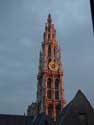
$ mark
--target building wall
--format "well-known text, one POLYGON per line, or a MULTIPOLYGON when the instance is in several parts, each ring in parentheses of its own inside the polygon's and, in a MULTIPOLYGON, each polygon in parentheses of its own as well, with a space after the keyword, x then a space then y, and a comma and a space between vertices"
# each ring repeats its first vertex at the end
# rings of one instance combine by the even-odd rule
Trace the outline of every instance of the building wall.
POLYGON ((92 17, 93 29, 94 31, 94 0, 90 0, 91 12, 92 17))

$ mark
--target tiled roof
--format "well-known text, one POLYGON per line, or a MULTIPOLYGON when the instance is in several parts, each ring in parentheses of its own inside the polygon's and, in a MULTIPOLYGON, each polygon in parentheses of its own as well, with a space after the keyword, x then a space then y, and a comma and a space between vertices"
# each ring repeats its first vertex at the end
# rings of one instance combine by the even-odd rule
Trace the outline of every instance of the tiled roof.
POLYGON ((80 125, 81 123, 80 124, 80 119, 79 118, 80 114, 85 114, 86 113, 87 114, 93 112, 93 109, 91 105, 85 96, 82 92, 83 91, 79 90, 76 95, 73 99, 63 110, 57 120, 57 125, 63 125, 61 124, 66 125, 71 124, 73 125, 77 124, 75 125, 80 125))

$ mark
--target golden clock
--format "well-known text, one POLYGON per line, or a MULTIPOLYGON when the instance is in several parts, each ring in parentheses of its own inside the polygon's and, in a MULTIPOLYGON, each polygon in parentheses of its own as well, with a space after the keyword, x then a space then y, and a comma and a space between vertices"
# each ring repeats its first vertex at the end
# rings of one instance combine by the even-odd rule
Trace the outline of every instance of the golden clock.
POLYGON ((58 63, 57 65, 56 61, 51 61, 49 64, 49 69, 52 71, 57 71, 58 69, 58 63))

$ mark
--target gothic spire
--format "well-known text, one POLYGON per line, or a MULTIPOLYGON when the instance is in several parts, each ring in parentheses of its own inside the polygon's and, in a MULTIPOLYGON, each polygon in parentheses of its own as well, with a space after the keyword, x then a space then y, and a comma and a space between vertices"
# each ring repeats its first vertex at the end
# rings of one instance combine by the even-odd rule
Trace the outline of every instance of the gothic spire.
POLYGON ((49 12, 48 19, 48 24, 51 24, 52 22, 51 14, 49 12))

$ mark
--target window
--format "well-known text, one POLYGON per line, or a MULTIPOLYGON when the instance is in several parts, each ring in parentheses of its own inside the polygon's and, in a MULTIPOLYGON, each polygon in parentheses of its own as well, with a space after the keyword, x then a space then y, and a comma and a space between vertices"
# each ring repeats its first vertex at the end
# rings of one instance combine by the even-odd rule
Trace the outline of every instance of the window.
POLYGON ((54 105, 50 104, 48 106, 48 114, 52 119, 53 117, 53 106, 54 105))
POLYGON ((47 88, 51 89, 51 80, 52 82, 51 78, 48 78, 47 83, 47 88))
POLYGON ((56 79, 55 82, 55 99, 59 99, 59 79, 56 79))
POLYGON ((50 100, 51 98, 51 90, 48 90, 47 92, 47 96, 50 100))
POLYGON ((52 98, 51 95, 51 82, 52 82, 51 78, 48 78, 47 83, 47 96, 50 100, 52 98))
POLYGON ((48 58, 51 58, 51 45, 49 45, 48 50, 48 58))
POLYGON ((59 79, 56 79, 55 82, 55 89, 59 89, 59 79))
POLYGON ((48 34, 48 40, 50 40, 50 34, 48 34))
POLYGON ((55 90, 55 99, 59 99, 59 91, 57 90, 55 90))

